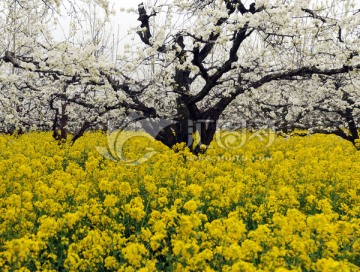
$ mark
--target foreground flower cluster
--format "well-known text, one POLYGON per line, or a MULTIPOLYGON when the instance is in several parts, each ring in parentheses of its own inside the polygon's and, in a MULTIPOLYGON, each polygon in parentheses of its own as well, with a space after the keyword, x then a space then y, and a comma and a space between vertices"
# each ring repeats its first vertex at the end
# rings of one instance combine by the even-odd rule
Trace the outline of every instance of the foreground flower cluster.
POLYGON ((106 136, 100 133, 89 133, 73 146, 59 146, 48 133, 30 133, 20 137, 0 135, 0 265, 3 271, 34 271, 38 270, 57 271, 360 271, 360 154, 353 146, 333 136, 316 135, 302 138, 276 138, 273 144, 267 148, 257 137, 250 140, 240 149, 224 149, 216 145, 198 158, 179 145, 179 153, 164 148, 161 144, 134 138, 134 143, 124 147, 128 157, 135 157, 150 144, 158 153, 142 164, 131 166, 104 158, 94 147, 106 145, 106 136))

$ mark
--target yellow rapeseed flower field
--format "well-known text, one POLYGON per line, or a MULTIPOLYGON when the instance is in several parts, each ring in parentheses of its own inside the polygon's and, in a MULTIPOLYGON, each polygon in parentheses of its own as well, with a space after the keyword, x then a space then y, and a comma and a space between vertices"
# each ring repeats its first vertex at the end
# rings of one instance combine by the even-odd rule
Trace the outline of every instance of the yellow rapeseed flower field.
POLYGON ((148 139, 134 138, 135 143, 125 146, 123 151, 127 157, 135 159, 150 147, 157 153, 133 166, 106 158, 96 151, 96 146, 107 146, 107 136, 99 132, 88 133, 72 146, 68 144, 60 145, 52 139, 50 133, 35 132, 19 136, 0 135, 0 271, 292 271, 360 271, 360 153, 350 144, 335 136, 315 135, 304 137, 276 138, 271 146, 265 146, 256 136, 240 148, 226 149, 214 143, 206 153, 196 157, 181 145, 176 147, 176 152, 148 139))

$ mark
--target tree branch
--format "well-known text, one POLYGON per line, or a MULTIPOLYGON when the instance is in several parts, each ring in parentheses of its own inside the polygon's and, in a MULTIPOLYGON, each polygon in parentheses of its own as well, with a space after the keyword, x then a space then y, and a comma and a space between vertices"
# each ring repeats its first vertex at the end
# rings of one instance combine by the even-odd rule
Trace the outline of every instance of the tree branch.
POLYGON ((206 96, 217 83, 218 80, 226 73, 232 69, 232 64, 237 62, 238 58, 237 53, 241 44, 254 30, 249 31, 249 33, 246 33, 248 29, 248 25, 246 23, 245 26, 239 30, 236 34, 231 48, 229 53, 229 57, 219 69, 211 76, 207 78, 205 85, 199 93, 190 98, 189 102, 190 104, 199 102, 206 96))
POLYGON ((303 67, 296 69, 291 69, 287 71, 269 74, 256 81, 250 83, 246 86, 241 85, 241 82, 233 93, 229 97, 224 97, 217 102, 214 107, 209 109, 205 114, 207 116, 219 116, 232 101, 236 99, 236 97, 243 93, 247 90, 252 88, 256 89, 267 83, 274 81, 287 79, 295 77, 304 77, 316 74, 329 76, 339 74, 346 73, 350 71, 360 69, 360 64, 352 66, 348 66, 344 65, 343 67, 339 68, 325 69, 321 69, 315 66, 309 67, 303 67))

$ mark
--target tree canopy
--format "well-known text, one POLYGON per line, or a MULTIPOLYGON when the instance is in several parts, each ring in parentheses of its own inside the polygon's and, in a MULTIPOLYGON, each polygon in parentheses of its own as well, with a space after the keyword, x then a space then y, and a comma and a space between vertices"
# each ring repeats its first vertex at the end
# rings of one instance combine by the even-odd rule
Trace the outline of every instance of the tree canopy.
POLYGON ((254 119, 274 120, 278 130, 302 128, 315 132, 334 133, 354 143, 358 139, 359 117, 360 19, 359 4, 355 1, 310 1, 288 0, 278 1, 262 0, 256 1, 220 0, 194 1, 150 1, 137 7, 138 25, 130 35, 136 35, 131 45, 125 45, 115 59, 110 57, 112 49, 106 36, 106 17, 111 16, 108 3, 104 1, 84 1, 84 6, 65 4, 81 11, 81 15, 76 16, 67 37, 59 42, 53 37, 54 27, 50 25, 62 14, 53 15, 50 5, 60 6, 60 1, 35 1, 16 1, 6 0, 2 5, 1 27, 3 28, 1 45, 2 57, 0 78, 2 82, 0 101, 2 105, 3 129, 36 126, 45 129, 53 129, 56 137, 66 137, 66 130, 72 131, 75 141, 85 130, 99 126, 107 129, 107 121, 119 122, 125 116, 135 112, 146 118, 151 118, 145 129, 152 132, 164 119, 172 121, 154 136, 169 147, 184 141, 195 153, 199 153, 201 144, 208 146, 213 139, 220 119, 233 120, 237 118, 246 118, 249 127, 254 119), (92 7, 92 3, 100 5, 95 10, 106 9, 95 18, 84 7, 92 7), (194 133, 199 133, 200 141, 194 145, 194 133), (14 13, 14 5, 22 11, 14 13))

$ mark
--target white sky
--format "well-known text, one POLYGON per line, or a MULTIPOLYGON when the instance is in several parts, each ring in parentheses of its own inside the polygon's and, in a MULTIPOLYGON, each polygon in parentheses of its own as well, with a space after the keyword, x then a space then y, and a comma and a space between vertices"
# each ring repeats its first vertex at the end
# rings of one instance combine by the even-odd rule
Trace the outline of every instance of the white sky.
POLYGON ((121 12, 120 9, 123 8, 127 9, 129 8, 133 8, 137 9, 138 5, 143 1, 139 0, 109 0, 110 4, 113 4, 116 14, 113 19, 112 21, 114 28, 114 30, 118 28, 119 26, 120 33, 119 37, 124 37, 122 36, 126 35, 127 31, 130 27, 138 26, 141 22, 137 21, 137 16, 134 14, 130 14, 125 12, 121 12))
MULTIPOLYGON (((131 27, 136 27, 140 25, 140 21, 137 21, 138 15, 134 13, 125 12, 121 9, 126 9, 126 10, 131 8, 137 11, 138 5, 144 1, 145 6, 150 0, 107 0, 109 1, 111 9, 112 7, 116 14, 111 16, 111 24, 106 27, 109 32, 110 29, 114 36, 110 39, 115 39, 115 44, 118 44, 118 48, 117 52, 120 53, 124 47, 125 43, 131 43, 130 36, 127 35, 128 31, 131 27)), ((69 35, 70 26, 70 22, 69 17, 64 16, 65 12, 64 12, 62 17, 58 17, 59 27, 54 33, 55 39, 60 41, 69 35)), ((100 14, 102 12, 98 6, 100 14)), ((137 36, 135 35, 135 36, 137 40, 137 36)))

